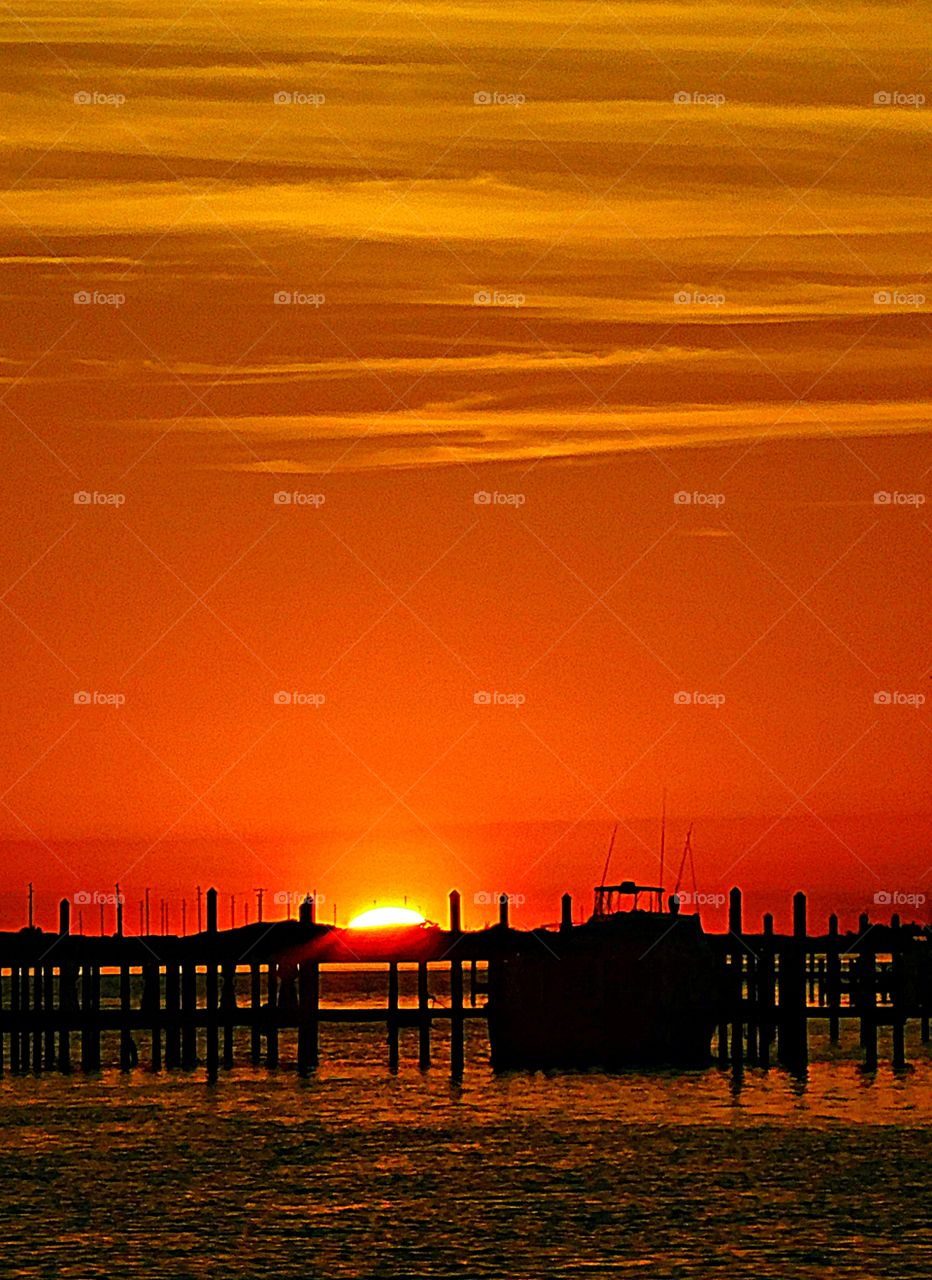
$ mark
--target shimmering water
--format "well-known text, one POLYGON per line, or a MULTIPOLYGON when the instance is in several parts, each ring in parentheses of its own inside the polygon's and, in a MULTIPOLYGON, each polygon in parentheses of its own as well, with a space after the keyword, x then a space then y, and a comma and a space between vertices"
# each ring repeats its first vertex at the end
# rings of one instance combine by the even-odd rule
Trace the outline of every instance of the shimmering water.
POLYGON ((26 1078, 5 1077, 0 1085, 3 1155, 0 1171, 0 1275, 15 1277, 506 1277, 510 1278, 636 1275, 650 1277, 924 1277, 932 1276, 930 1125, 932 1121, 932 1058, 912 1043, 913 1069, 897 1076, 886 1065, 872 1078, 819 1042, 805 1082, 779 1071, 746 1071, 741 1087, 719 1069, 685 1074, 491 1076, 482 1024, 469 1027, 468 1071, 461 1087, 452 1086, 441 1064, 421 1075, 412 1032, 404 1032, 401 1072, 388 1075, 383 1031, 376 1028, 324 1027, 322 1067, 313 1080, 300 1081, 287 1063, 276 1073, 240 1066, 211 1088, 196 1074, 26 1078))

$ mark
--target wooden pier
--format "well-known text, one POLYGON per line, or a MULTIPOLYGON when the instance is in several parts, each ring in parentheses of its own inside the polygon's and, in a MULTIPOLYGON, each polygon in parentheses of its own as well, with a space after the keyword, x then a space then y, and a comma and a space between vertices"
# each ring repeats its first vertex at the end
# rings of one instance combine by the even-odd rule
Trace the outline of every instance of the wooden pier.
MULTIPOLYGON (((300 1076, 308 1076, 319 1064, 322 1024, 382 1024, 389 1070, 400 1068, 403 1029, 413 1029, 418 1067, 430 1068, 436 1051, 435 1028, 440 1027, 450 1074, 459 1079, 464 1071, 466 1022, 487 1017, 484 965, 527 936, 509 927, 507 898, 502 897, 496 926, 471 933, 461 929, 459 894, 450 893, 450 926, 358 931, 317 924, 312 900, 302 904, 298 920, 258 923, 222 931, 217 927, 217 892, 206 892, 206 930, 191 936, 123 936, 121 912, 115 935, 94 937, 71 933, 69 901, 61 902, 58 933, 32 928, 0 935, 0 1069, 16 1073, 81 1070, 92 1074, 112 1060, 125 1072, 143 1066, 152 1071, 202 1069, 210 1081, 235 1067, 237 1048, 255 1065, 280 1066, 284 1045, 300 1076), (385 1006, 334 1005, 321 999, 321 971, 362 965, 383 968, 386 980, 385 1006), (409 1005, 401 1001, 401 973, 416 966, 416 990, 409 1005)), ((918 1019, 922 1044, 928 1044, 932 991, 932 931, 919 925, 873 924, 862 915, 857 932, 842 934, 833 915, 824 934, 809 934, 805 895, 794 896, 792 933, 776 934, 769 915, 758 932, 745 931, 740 890, 730 893, 728 933, 707 935, 718 970, 718 1030, 713 1047, 720 1063, 740 1072, 746 1067, 804 1069, 809 1057, 809 1027, 813 1019, 825 1019, 831 1042, 837 1043, 845 1020, 856 1020, 865 1068, 878 1067, 880 1028, 889 1027, 893 1068, 906 1067, 906 1026, 918 1019)), ((560 930, 573 929, 571 900, 563 895, 560 930)))

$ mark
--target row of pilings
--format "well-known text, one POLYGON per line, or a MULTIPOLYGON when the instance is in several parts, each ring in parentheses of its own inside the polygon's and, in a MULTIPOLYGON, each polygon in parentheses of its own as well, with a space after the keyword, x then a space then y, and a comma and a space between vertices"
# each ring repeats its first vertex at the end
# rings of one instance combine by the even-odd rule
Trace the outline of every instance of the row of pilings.
POLYGON ((896 1070, 906 1067, 906 1030, 909 1019, 919 1020, 921 1043, 929 1044, 932 1006, 932 940, 921 926, 904 926, 895 914, 889 924, 873 923, 862 913, 856 933, 840 934, 837 914, 829 917, 827 934, 813 936, 808 932, 806 894, 797 892, 793 899, 792 933, 776 935, 772 914, 764 914, 761 933, 745 931, 741 890, 734 888, 729 895, 728 935, 714 937, 723 997, 717 1037, 717 1054, 720 1065, 767 1067, 774 1061, 792 1070, 804 1070, 809 1060, 809 1028, 814 1018, 827 1021, 830 1044, 838 1045, 843 1022, 852 1018, 857 1024, 864 1065, 870 1071, 878 1066, 878 1036, 881 1028, 890 1027, 892 1065, 896 1070))

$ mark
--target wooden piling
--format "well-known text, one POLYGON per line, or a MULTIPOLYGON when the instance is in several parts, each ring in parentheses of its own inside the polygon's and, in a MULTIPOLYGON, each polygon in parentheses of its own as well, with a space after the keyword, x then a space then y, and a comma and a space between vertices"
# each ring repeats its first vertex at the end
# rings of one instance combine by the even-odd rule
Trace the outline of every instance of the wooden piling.
POLYGON ((236 980, 236 963, 228 960, 222 964, 222 985, 220 999, 221 1008, 224 1014, 223 1069, 230 1070, 234 1065, 235 1022, 237 1007, 236 980))
POLYGON ((829 1013, 829 1037, 832 1044, 839 1043, 841 996, 841 945, 839 939, 839 925, 838 916, 833 913, 829 918, 829 940, 827 945, 825 1002, 829 1013))
POLYGON ((175 1069, 181 1066, 181 1015, 180 968, 176 959, 170 959, 165 966, 165 1064, 168 1069, 175 1069))
POLYGON ((397 962, 391 962, 389 966, 388 987, 388 1014, 387 1029, 389 1049, 389 1070, 396 1074, 399 1064, 399 1021, 398 1017, 399 1003, 399 975, 397 962))
POLYGON ((906 1066, 905 1033, 906 1021, 903 935, 899 916, 895 915, 891 927, 892 986, 891 997, 892 1007, 892 1065, 895 1070, 903 1070, 906 1066))
POLYGON ((878 1032, 876 1008, 876 956, 873 941, 861 938, 858 968, 859 1004, 861 1023, 861 1040, 864 1050, 866 1068, 871 1071, 876 1070, 878 1063, 878 1032))
POLYGON ((251 1020, 251 1062, 255 1065, 260 1065, 261 1059, 262 1014, 261 995, 261 980, 260 965, 256 959, 250 962, 250 998, 251 1020))
POLYGON ((419 1066, 421 1070, 429 1069, 431 1065, 431 1018, 429 988, 429 974, 427 962, 421 961, 418 965, 418 1022, 419 1044, 419 1066))
POLYGON ((298 1049, 298 1068, 300 1076, 306 1076, 319 1065, 319 963, 305 960, 299 964, 298 981, 299 1006, 298 1049))
POLYGON ((270 958, 267 964, 267 1014, 266 1037, 266 1060, 268 1068, 277 1068, 279 1061, 278 1000, 278 968, 276 959, 270 958))
POLYGON ((43 1059, 43 1038, 42 1023, 43 1001, 43 975, 41 966, 36 964, 33 970, 33 1031, 32 1064, 33 1070, 36 1075, 41 1074, 43 1059))
POLYGON ((769 1068, 771 1051, 776 1023, 775 998, 776 990, 775 965, 775 951, 773 935, 773 927, 774 923, 772 914, 766 913, 763 919, 763 936, 757 982, 759 1018, 758 1035, 758 1060, 760 1067, 769 1068))
POLYGON ((196 965, 193 960, 185 959, 181 966, 181 1067, 189 1071, 197 1066, 198 1059, 197 1036, 197 980, 196 965))
POLYGON ((120 967, 120 1069, 124 1072, 131 1071, 133 1064, 132 1042, 130 1024, 131 1001, 130 970, 128 965, 124 963, 120 967))
POLYGON ((207 931, 211 944, 211 951, 207 959, 205 980, 207 1077, 210 1082, 216 1081, 219 1073, 219 1012, 218 989, 218 970, 215 952, 216 938, 218 927, 218 891, 212 887, 206 892, 207 914, 207 931))

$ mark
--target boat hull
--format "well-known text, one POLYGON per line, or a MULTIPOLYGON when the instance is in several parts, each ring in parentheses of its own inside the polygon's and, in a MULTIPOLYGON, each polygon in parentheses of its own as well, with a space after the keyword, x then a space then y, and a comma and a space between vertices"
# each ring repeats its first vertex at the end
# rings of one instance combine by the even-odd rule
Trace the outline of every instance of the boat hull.
POLYGON ((719 1005, 718 983, 712 954, 697 918, 644 913, 625 914, 556 933, 540 931, 524 936, 515 949, 504 950, 489 963, 489 1029, 493 1068, 498 1069, 616 1069, 632 1066, 687 1066, 707 1064, 719 1005))

